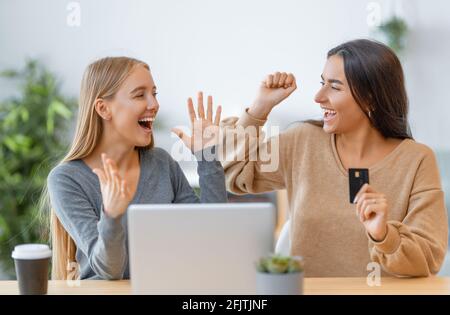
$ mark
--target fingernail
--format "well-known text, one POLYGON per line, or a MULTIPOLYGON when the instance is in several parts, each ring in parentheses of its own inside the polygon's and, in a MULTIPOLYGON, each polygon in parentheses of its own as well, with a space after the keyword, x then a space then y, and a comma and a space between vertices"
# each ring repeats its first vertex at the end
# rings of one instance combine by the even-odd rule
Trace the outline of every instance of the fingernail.
POLYGON ((354 199, 353 203, 357 203, 358 197, 354 197, 356 198, 354 199))

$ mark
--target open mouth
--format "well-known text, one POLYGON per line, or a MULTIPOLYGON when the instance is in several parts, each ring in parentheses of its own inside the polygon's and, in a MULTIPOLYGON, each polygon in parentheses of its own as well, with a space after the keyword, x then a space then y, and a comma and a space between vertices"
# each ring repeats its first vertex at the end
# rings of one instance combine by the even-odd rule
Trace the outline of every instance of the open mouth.
POLYGON ((152 126, 154 119, 154 117, 146 117, 138 120, 138 125, 146 132, 151 132, 152 130, 152 126))
POLYGON ((337 114, 337 112, 333 110, 328 108, 324 108, 322 107, 324 115, 324 121, 328 122, 329 121, 333 119, 337 114))

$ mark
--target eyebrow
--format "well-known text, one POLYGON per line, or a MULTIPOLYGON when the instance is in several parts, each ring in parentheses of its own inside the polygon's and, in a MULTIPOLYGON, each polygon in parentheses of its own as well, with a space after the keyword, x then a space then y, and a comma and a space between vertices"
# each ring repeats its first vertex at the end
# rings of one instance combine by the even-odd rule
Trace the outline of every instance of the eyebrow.
MULTIPOLYGON (((330 83, 336 83, 341 85, 345 85, 344 84, 342 81, 335 79, 327 79, 329 80, 325 80, 328 81, 330 83)), ((323 76, 322 74, 321 76, 322 80, 324 80, 325 81, 324 77, 323 76)))
MULTIPOLYGON (((136 92, 141 90, 145 90, 146 88, 146 86, 139 86, 135 88, 129 93, 132 94, 136 92)), ((157 89, 156 86, 153 86, 152 90, 155 91, 157 89)))

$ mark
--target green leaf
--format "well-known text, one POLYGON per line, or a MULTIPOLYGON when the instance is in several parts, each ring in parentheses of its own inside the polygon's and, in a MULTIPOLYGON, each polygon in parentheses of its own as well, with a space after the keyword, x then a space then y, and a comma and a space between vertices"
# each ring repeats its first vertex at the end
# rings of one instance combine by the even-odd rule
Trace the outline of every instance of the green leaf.
POLYGON ((66 119, 70 119, 72 115, 72 113, 66 105, 61 102, 57 100, 56 100, 52 102, 50 106, 53 107, 55 112, 62 117, 66 119))
POLYGON ((19 74, 18 72, 14 70, 11 70, 7 69, 9 70, 4 70, 0 72, 0 76, 2 77, 9 78, 15 78, 20 75, 19 74))
POLYGON ((26 153, 31 146, 33 140, 29 137, 21 134, 16 134, 11 136, 6 136, 3 140, 5 144, 10 150, 14 152, 18 152, 21 151, 26 153))
POLYGON ((3 121, 3 127, 2 129, 4 130, 12 128, 15 128, 17 125, 18 108, 13 108, 5 117, 3 121))
POLYGON ((302 261, 301 257, 293 256, 286 256, 275 254, 276 255, 271 255, 267 257, 261 257, 256 266, 257 270, 261 272, 276 274, 288 273, 299 272, 303 270, 302 261))
POLYGON ((21 108, 20 111, 20 115, 23 123, 27 122, 29 119, 29 111, 25 108, 21 108))
POLYGON ((5 137, 3 140, 4 145, 10 150, 13 152, 17 152, 18 150, 18 145, 14 139, 10 137, 5 137))
POLYGON ((54 127, 54 121, 55 111, 52 105, 51 104, 48 108, 47 113, 47 119, 46 124, 47 130, 47 134, 51 135, 52 133, 53 135, 54 127))
POLYGON ((2 215, 0 215, 0 241, 3 242, 7 240, 9 238, 10 234, 10 230, 8 225, 6 221, 2 215))
POLYGON ((55 118, 56 114, 62 117, 67 120, 67 119, 71 118, 72 114, 72 113, 65 104, 57 100, 53 100, 50 104, 48 108, 47 115, 47 133, 49 134, 53 134, 54 130, 55 122, 55 118))

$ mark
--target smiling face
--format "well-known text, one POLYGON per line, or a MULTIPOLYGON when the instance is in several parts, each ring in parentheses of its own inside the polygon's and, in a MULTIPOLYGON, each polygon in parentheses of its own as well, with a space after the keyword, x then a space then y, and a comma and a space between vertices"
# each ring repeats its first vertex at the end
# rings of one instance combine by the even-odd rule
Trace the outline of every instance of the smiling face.
POLYGON ((101 115, 105 120, 105 133, 116 134, 119 141, 124 141, 136 147, 144 147, 150 145, 151 141, 152 127, 155 117, 159 109, 159 105, 156 96, 156 87, 150 72, 147 68, 142 65, 137 65, 123 83, 112 99, 104 100, 104 105, 99 107, 98 111, 102 112, 101 115))
POLYGON ((355 130, 365 124, 370 124, 369 119, 355 100, 352 94, 346 78, 343 58, 338 55, 334 55, 328 58, 323 71, 321 84, 322 86, 315 96, 315 100, 321 107, 323 111, 323 116, 324 124, 323 128, 325 132, 338 134, 345 133, 355 130))

